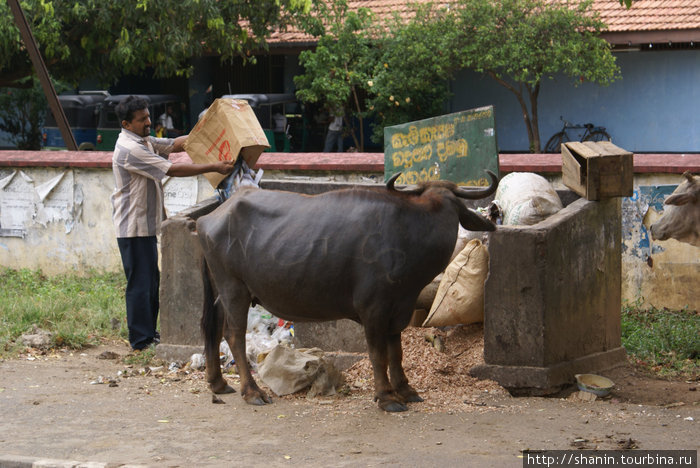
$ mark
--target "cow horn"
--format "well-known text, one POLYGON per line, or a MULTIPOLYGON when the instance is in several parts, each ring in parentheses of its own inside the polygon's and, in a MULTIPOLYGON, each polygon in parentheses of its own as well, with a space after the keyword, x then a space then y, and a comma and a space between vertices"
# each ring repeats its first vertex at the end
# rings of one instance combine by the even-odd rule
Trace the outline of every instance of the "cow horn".
POLYGON ((485 188, 472 188, 468 189, 463 187, 458 187, 455 193, 458 197, 466 199, 479 199, 484 198, 490 195, 495 192, 498 186, 499 181, 497 175, 490 171, 491 170, 486 170, 492 180, 491 185, 485 188))

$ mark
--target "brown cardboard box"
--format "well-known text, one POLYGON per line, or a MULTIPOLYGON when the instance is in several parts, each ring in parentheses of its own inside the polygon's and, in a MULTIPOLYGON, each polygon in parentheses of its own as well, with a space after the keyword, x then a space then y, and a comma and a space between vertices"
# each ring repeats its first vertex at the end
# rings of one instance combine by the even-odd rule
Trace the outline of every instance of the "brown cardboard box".
MULTIPOLYGON (((269 142, 252 109, 247 101, 227 98, 216 99, 189 135, 184 148, 195 163, 209 163, 227 160, 236 160, 241 154, 248 166, 253 168, 261 153, 269 147, 269 142)), ((215 189, 226 176, 218 173, 208 173, 204 175, 215 189)))
POLYGON ((606 141, 594 142, 568 142, 561 145, 563 183, 573 191, 589 200, 599 200, 603 198, 632 196, 633 192, 633 154, 606 141))

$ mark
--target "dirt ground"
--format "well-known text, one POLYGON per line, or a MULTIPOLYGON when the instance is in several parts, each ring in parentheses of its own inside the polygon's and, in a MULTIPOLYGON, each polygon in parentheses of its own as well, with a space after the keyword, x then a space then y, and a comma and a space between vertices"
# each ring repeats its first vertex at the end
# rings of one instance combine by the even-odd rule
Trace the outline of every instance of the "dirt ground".
MULTIPOLYGON (((145 368, 127 365, 123 360, 130 350, 125 343, 111 343, 80 351, 55 350, 41 353, 37 349, 0 363, 0 463, 15 456, 102 463, 177 467, 208 466, 457 466, 522 466, 522 449, 699 449, 700 390, 698 381, 663 381, 638 374, 627 365, 603 374, 617 383, 610 396, 592 401, 581 400, 573 387, 554 397, 512 397, 494 382, 476 380, 468 375, 468 369, 482 360, 483 336, 479 327, 465 327, 445 332, 430 328, 444 345, 442 352, 425 338, 426 328, 404 332, 404 362, 410 382, 427 401, 410 404, 408 412, 393 414, 382 412, 372 400, 372 376, 366 358, 344 373, 347 386, 336 396, 307 399, 304 393, 274 398, 274 403, 263 407, 248 406, 237 393, 220 396, 216 404, 203 379, 203 373, 184 365, 177 370, 168 363, 145 368)), ((235 373, 226 378, 237 388, 235 373)))

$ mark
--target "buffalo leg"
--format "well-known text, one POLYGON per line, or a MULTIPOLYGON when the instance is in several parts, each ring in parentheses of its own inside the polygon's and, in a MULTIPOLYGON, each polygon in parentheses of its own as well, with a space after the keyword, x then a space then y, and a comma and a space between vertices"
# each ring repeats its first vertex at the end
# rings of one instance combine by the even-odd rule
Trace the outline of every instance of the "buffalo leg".
POLYGON ((409 385, 408 380, 404 372, 402 364, 402 357, 401 334, 397 333, 389 336, 387 340, 387 349, 388 355, 390 380, 394 391, 404 402, 421 402, 423 400, 413 388, 409 385))
POLYGON ((222 299, 227 306, 225 336, 233 355, 240 377, 240 394, 248 404, 261 405, 272 402, 270 397, 263 391, 259 387, 252 377, 246 354, 246 334, 248 310, 251 302, 251 297, 244 285, 236 283, 233 287, 229 288, 222 299))
POLYGON ((223 336, 224 318, 224 313, 218 298, 213 305, 213 322, 210 326, 215 328, 209 332, 213 334, 207 338, 207 344, 205 348, 206 371, 205 372, 206 379, 212 392, 217 394, 234 393, 235 391, 222 376, 221 369, 219 363, 219 344, 223 336))
POLYGON ((395 412, 406 411, 408 408, 393 390, 387 375, 388 360, 387 345, 386 341, 387 335, 384 330, 380 331, 373 327, 365 325, 365 333, 368 345, 369 355, 373 370, 375 389, 375 401, 377 401, 380 408, 389 412, 395 412))

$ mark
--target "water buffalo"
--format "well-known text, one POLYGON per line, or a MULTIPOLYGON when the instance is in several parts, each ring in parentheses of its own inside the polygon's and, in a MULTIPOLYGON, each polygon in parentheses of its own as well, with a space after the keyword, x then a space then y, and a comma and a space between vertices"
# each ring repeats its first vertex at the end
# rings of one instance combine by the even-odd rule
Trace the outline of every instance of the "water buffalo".
POLYGON ((700 247, 700 177, 694 176, 687 171, 682 175, 685 179, 664 202, 665 207, 662 218, 650 227, 653 240, 666 240, 671 238, 700 247))
POLYGON ((271 401, 252 378, 245 354, 245 337, 248 311, 251 303, 258 303, 278 317, 293 321, 321 321, 349 318, 363 325, 374 374, 375 400, 385 411, 405 411, 407 402, 423 401, 409 384, 402 367, 401 331, 409 324, 419 292, 438 274, 445 269, 455 246, 459 223, 469 230, 492 231, 496 225, 466 207, 459 198, 476 199, 485 197, 497 190, 498 178, 489 171, 493 183, 488 187, 469 190, 444 181, 431 182, 406 191, 394 188, 395 175, 384 187, 337 190, 313 196, 247 187, 238 191, 213 212, 196 220, 196 228, 204 253, 203 278, 205 298, 202 325, 205 340, 206 378, 214 394, 234 392, 220 373, 218 348, 223 335, 228 342, 239 370, 241 395, 250 404, 262 405, 271 401))

